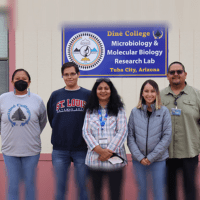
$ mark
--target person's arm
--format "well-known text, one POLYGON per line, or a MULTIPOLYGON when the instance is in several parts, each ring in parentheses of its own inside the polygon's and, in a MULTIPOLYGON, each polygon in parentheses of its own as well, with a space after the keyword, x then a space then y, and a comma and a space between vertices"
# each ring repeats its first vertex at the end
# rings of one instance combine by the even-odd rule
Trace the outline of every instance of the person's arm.
POLYGON ((166 107, 163 117, 163 132, 162 137, 160 141, 155 147, 153 151, 147 155, 147 159, 152 163, 158 159, 158 158, 162 156, 165 151, 166 151, 169 146, 171 141, 172 131, 171 117, 168 109, 166 107))
POLYGON ((139 162, 141 162, 145 157, 141 152, 136 143, 135 136, 135 132, 134 115, 134 111, 132 110, 129 118, 128 127, 128 132, 127 145, 131 153, 133 158, 137 160, 139 162))
POLYGON ((92 150, 99 154, 101 158, 101 161, 104 161, 110 158, 110 156, 112 156, 111 152, 107 149, 102 149, 98 142, 97 141, 94 137, 91 132, 90 121, 89 122, 90 116, 91 114, 88 112, 87 111, 85 117, 82 131, 83 137, 85 141, 88 146, 88 149, 89 147, 91 151, 92 150))
POLYGON ((113 152, 111 150, 107 149, 102 149, 100 145, 96 146, 93 150, 94 151, 100 155, 99 158, 100 161, 105 161, 109 159, 113 154, 113 152))
POLYGON ((120 149, 123 145, 127 137, 127 121, 125 111, 126 110, 122 109, 120 110, 119 111, 117 117, 116 125, 116 129, 117 133, 116 134, 113 138, 109 144, 107 148, 108 149, 114 152, 116 152, 116 150, 119 146, 120 149))
POLYGON ((51 128, 52 126, 53 114, 52 101, 52 97, 53 99, 52 95, 51 95, 47 103, 47 112, 48 120, 50 124, 51 128))
POLYGON ((39 111, 40 109, 39 122, 41 133, 43 131, 44 127, 45 127, 47 122, 47 117, 46 110, 43 100, 40 105, 39 111))

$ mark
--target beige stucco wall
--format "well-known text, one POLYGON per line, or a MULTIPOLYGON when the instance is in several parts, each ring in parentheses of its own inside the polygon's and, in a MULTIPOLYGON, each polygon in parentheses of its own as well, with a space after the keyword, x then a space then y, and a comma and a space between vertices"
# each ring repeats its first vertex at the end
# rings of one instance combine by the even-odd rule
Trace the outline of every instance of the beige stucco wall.
MULTIPOLYGON (((51 92, 64 86, 60 71, 61 65, 61 23, 68 22, 74 23, 79 22, 85 23, 110 22, 145 22, 149 23, 154 22, 167 22, 169 26, 169 63, 176 60, 180 61, 185 65, 188 75, 187 80, 188 84, 200 89, 199 83, 200 61, 200 39, 199 35, 200 25, 199 20, 200 4, 200 0, 194 0, 190 1, 186 0, 129 0, 101 0, 103 1, 87 0, 83 1, 79 0, 74 1, 64 0, 17 0, 17 8, 16 51, 16 68, 24 68, 30 73, 32 81, 31 86, 31 91, 40 95, 46 104, 51 92)), ((132 108, 136 106, 139 96, 140 87, 147 78, 114 78, 112 79, 119 93, 123 98, 126 108, 127 118, 132 108)), ((42 153, 50 153, 52 149, 50 141, 51 131, 49 124, 48 124, 42 134, 42 153)), ((91 78, 83 78, 79 80, 79 85, 90 90, 95 80, 91 78)), ((168 85, 166 78, 154 78, 159 85, 160 90, 168 85)))
POLYGON ((2 7, 6 7, 7 5, 7 0, 0 0, 0 6, 2 7))

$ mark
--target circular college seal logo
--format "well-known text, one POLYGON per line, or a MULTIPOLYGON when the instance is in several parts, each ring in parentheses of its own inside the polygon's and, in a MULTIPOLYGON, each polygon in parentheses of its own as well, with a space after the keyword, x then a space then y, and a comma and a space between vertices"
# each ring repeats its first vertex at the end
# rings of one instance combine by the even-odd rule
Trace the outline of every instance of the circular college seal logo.
POLYGON ((8 111, 7 116, 8 114, 8 118, 12 126, 12 127, 15 126, 21 125, 19 126, 25 126, 30 121, 31 113, 29 109, 26 105, 16 104, 18 105, 13 105, 8 111))
POLYGON ((154 39, 161 39, 163 36, 163 31, 158 29, 155 29, 153 32, 154 39))
POLYGON ((80 70, 85 70, 83 71, 91 70, 99 66, 102 61, 103 61, 105 54, 105 48, 103 42, 100 37, 93 33, 89 32, 80 32, 71 37, 66 47, 66 54, 67 58, 69 61, 74 62, 78 65, 80 70))

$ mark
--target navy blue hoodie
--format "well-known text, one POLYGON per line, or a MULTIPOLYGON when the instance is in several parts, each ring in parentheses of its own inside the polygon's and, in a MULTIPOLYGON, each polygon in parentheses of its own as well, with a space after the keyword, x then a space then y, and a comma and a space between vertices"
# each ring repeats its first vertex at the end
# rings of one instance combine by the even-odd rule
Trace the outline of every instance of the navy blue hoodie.
POLYGON ((90 94, 89 90, 82 88, 75 90, 66 90, 65 88, 61 88, 61 89, 54 91, 51 95, 49 100, 47 104, 47 111, 49 122, 52 128, 52 133, 51 142, 53 146, 53 149, 58 150, 65 150, 74 151, 87 150, 87 146, 82 136, 82 128, 84 120, 84 108, 90 94))

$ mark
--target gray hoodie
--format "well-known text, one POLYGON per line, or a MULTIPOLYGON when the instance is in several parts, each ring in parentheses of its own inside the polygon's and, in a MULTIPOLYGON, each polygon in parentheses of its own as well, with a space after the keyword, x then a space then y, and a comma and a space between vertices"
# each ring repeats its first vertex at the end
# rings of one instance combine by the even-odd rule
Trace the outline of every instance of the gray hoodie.
POLYGON ((144 158, 146 158, 152 163, 156 161, 162 161, 169 157, 168 148, 170 144, 171 140, 172 130, 171 121, 171 117, 168 109, 164 106, 156 110, 154 104, 152 104, 152 113, 150 117, 148 116, 147 111, 147 105, 143 105, 141 109, 136 108, 132 109, 128 124, 128 137, 127 144, 132 155, 133 160, 137 160, 139 162, 144 158))

